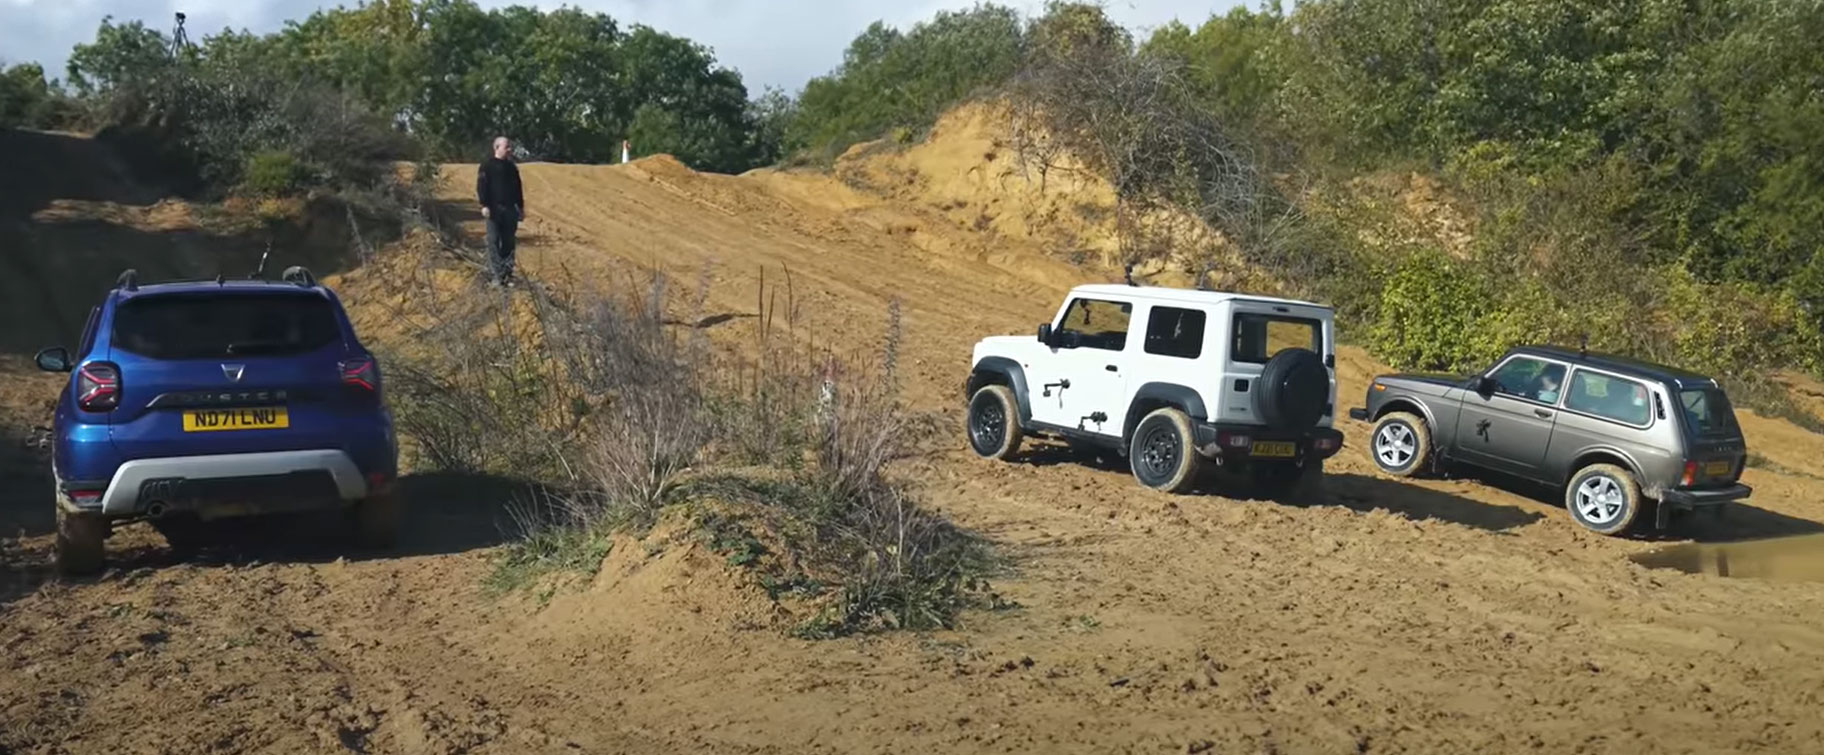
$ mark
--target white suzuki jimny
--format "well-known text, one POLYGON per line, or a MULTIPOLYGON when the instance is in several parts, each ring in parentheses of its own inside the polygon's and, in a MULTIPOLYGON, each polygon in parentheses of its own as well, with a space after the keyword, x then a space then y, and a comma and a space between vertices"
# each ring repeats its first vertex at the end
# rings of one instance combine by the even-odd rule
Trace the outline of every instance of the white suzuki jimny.
POLYGON ((1036 337, 989 337, 977 343, 966 388, 968 440, 976 455, 1001 461, 1015 455, 1024 435, 1041 435, 1126 456, 1136 478, 1147 487, 1177 493, 1191 490, 1205 465, 1213 464, 1272 498, 1310 502, 1321 495, 1322 462, 1342 449, 1342 435, 1333 428, 1335 400, 1333 311, 1320 304, 1219 292, 1122 285, 1090 285, 1074 288, 1053 321, 1039 326, 1036 337))

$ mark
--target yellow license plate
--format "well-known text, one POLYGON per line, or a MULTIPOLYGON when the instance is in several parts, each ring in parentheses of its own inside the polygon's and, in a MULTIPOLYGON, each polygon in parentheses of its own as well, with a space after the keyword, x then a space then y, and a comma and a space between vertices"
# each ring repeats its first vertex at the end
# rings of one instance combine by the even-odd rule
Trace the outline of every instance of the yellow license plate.
POLYGON ((1252 456, 1264 458, 1290 458, 1296 456, 1296 444, 1289 442, 1254 442, 1252 446, 1252 456))
POLYGON ((289 427, 289 416, 286 408, 280 407, 192 410, 183 414, 183 429, 187 432, 196 432, 261 429, 283 429, 289 427))
POLYGON ((1734 463, 1730 461, 1711 461, 1706 464, 1705 469, 1705 475, 1712 477, 1720 477, 1728 475, 1733 471, 1734 463))

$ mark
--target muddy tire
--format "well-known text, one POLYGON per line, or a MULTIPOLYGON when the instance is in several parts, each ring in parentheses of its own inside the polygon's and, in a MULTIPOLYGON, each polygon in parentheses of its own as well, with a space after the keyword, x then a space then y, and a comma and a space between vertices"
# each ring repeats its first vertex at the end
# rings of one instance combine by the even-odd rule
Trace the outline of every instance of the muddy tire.
POLYGON ((1194 447, 1193 431, 1188 416, 1178 409, 1163 408, 1150 413, 1140 422, 1132 436, 1129 458, 1133 474, 1143 486, 1171 493, 1186 493, 1196 484, 1202 471, 1203 461, 1194 447))
POLYGON ((382 549, 391 548, 396 544, 402 518, 402 504, 395 494, 388 492, 368 497, 356 503, 350 512, 358 544, 363 548, 382 549))
POLYGON ((1289 464, 1261 465, 1254 467, 1252 477, 1257 493, 1277 502, 1300 506, 1311 506, 1325 503, 1325 480, 1322 459, 1313 459, 1300 466, 1289 464))
POLYGON ((987 385, 978 390, 969 403, 966 420, 966 433, 972 450, 981 458, 1005 461, 1017 453, 1023 437, 1017 400, 1010 388, 1002 385, 987 385))
POLYGON ((1647 508, 1647 504, 1633 475, 1622 467, 1606 464, 1596 464, 1584 468, 1577 473, 1566 487, 1565 498, 1566 506, 1575 522, 1589 531, 1604 535, 1617 535, 1625 533, 1646 519, 1643 515, 1647 508))
POLYGON ((1409 413, 1395 412, 1382 417, 1373 427, 1367 452, 1377 469, 1391 476, 1406 478, 1419 476, 1430 468, 1433 448, 1428 426, 1422 418, 1409 413))
POLYGON ((101 571, 105 558, 105 541, 110 531, 109 522, 101 517, 71 512, 59 506, 56 512, 55 562, 60 573, 71 576, 91 575, 101 571))

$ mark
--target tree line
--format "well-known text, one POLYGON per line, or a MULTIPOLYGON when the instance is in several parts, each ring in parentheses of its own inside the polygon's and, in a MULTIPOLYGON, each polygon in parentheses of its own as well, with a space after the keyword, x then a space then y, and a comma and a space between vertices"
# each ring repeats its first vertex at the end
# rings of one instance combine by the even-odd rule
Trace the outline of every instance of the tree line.
MULTIPOLYGON (((987 92, 1014 104, 1016 133, 1043 134, 1026 152, 1066 149, 1114 181, 1122 205, 1184 208, 1219 229, 1246 260, 1281 276, 1297 291, 1325 297, 1358 322, 1377 353, 1406 367, 1470 367, 1518 340, 1578 342, 1744 377, 1776 367, 1824 368, 1824 88, 1824 0, 1301 0, 1290 10, 1271 0, 1257 9, 1239 8, 1192 25, 1173 22, 1137 38, 1090 3, 1054 2, 1030 20, 993 5, 941 15, 904 33, 876 25, 855 38, 838 69, 806 86, 786 131, 786 149, 836 153, 853 141, 921 129, 956 100, 987 92), (1386 239, 1390 213, 1350 188, 1357 177, 1414 173, 1439 183, 1476 230, 1465 249, 1448 249, 1434 238, 1386 239), (1021 111, 1040 120, 1020 130, 1021 111)), ((1130 258, 1185 254, 1132 223, 1121 247, 1130 258)))
MULTIPOLYGON (((1592 334, 1592 343, 1737 372, 1768 363, 1824 367, 1817 319, 1824 306, 1824 74, 1824 0, 1303 0, 1287 11, 1277 0, 1136 36, 1089 3, 1054 1, 1033 18, 991 3, 940 14, 904 30, 876 22, 854 38, 835 67, 797 92, 750 93, 739 76, 694 42, 583 10, 482 9, 469 0, 374 0, 319 12, 268 36, 223 31, 172 58, 167 36, 136 22, 104 22, 93 41, 76 47, 61 85, 30 64, 0 74, 0 124, 39 125, 82 117, 187 143, 218 185, 245 177, 249 154, 284 151, 306 180, 359 180, 372 159, 412 152, 429 159, 475 159, 493 132, 513 133, 536 158, 561 161, 613 161, 624 137, 641 153, 669 152, 697 168, 731 173, 792 158, 822 163, 860 140, 913 137, 951 106, 978 95, 1011 98, 1052 141, 1027 151, 1069 149, 1115 181, 1123 202, 1188 209, 1242 248, 1242 255, 1373 327, 1377 349, 1394 361, 1434 367, 1467 365, 1509 339, 1564 340, 1592 334), (1441 183, 1476 226, 1468 249, 1446 249, 1432 239, 1364 240, 1389 218, 1348 190, 1354 177, 1417 172, 1441 183), (359 138, 332 137, 297 113, 324 112, 359 138)), ((1123 254, 1165 256, 1170 240, 1138 239, 1123 254)))
MULTIPOLYGON (((0 75, 0 125, 52 127, 81 123, 95 128, 153 121, 169 126, 185 120, 183 138, 204 143, 216 138, 191 131, 244 126, 259 114, 284 115, 289 108, 275 99, 335 102, 341 112, 356 107, 367 121, 403 135, 388 150, 444 160, 478 160, 493 134, 511 134, 533 159, 569 162, 606 162, 618 159, 622 139, 631 140, 643 154, 666 152, 705 170, 735 172, 777 161, 780 141, 766 98, 751 102, 739 73, 717 63, 708 48, 687 39, 569 7, 548 11, 519 6, 485 10, 470 0, 370 0, 354 6, 319 11, 268 35, 225 30, 173 51, 170 35, 136 20, 103 19, 93 40, 74 46, 63 81, 51 82, 36 64, 15 65, 0 75)), ((268 138, 265 147, 295 150, 296 140, 268 138)), ((212 179, 241 172, 227 164, 212 179)))

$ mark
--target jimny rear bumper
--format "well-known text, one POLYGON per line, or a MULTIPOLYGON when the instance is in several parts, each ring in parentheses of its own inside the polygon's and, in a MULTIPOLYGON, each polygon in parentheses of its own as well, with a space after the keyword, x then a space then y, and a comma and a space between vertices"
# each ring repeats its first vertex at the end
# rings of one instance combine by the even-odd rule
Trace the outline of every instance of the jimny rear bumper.
POLYGON ((1301 432, 1276 431, 1262 426, 1198 423, 1194 428, 1194 444, 1200 454, 1210 459, 1225 462, 1245 460, 1259 462, 1285 462, 1302 463, 1309 460, 1330 458, 1342 450, 1344 441, 1342 433, 1334 428, 1320 427, 1301 432))

